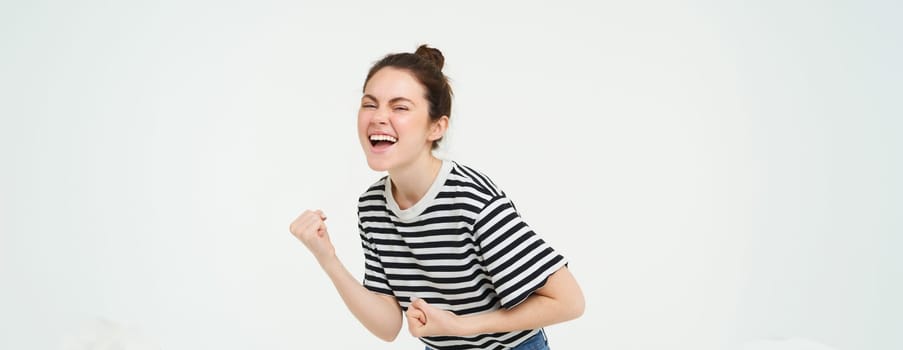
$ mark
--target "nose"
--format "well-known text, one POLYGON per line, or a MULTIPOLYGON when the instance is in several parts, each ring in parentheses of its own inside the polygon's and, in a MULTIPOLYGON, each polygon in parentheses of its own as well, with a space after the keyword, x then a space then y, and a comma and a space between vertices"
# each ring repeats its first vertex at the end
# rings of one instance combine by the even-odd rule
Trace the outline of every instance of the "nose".
POLYGON ((374 113, 371 122, 376 124, 383 125, 387 124, 389 119, 389 115, 388 112, 380 108, 374 113))

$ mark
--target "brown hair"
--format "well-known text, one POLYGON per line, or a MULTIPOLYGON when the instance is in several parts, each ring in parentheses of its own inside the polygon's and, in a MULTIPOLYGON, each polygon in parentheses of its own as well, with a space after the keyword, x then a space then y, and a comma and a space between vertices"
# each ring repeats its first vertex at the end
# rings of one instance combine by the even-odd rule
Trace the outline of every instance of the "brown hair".
MULTIPOLYGON (((364 89, 372 76, 382 68, 391 67, 408 70, 425 87, 426 93, 425 97, 430 106, 429 115, 431 122, 435 122, 443 115, 451 117, 452 90, 448 82, 448 78, 443 73, 444 57, 438 49, 429 47, 425 44, 418 47, 414 53, 401 53, 389 54, 373 65, 369 71, 364 84, 364 89)), ((432 148, 436 149, 441 138, 433 142, 432 148)))

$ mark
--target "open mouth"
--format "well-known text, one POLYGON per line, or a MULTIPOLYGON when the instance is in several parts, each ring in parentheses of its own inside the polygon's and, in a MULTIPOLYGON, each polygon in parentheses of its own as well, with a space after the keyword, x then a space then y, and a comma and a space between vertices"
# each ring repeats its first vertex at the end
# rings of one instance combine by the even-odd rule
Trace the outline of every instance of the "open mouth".
POLYGON ((387 148, 393 145, 397 142, 397 138, 387 135, 382 135, 377 134, 373 135, 370 135, 370 140, 371 146, 375 149, 379 150, 387 148))

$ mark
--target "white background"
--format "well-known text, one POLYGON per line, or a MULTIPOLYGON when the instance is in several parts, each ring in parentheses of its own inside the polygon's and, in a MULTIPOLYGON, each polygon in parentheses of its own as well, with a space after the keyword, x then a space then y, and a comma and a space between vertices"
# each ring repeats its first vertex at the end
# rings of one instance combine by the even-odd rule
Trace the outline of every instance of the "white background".
POLYGON ((422 348, 404 329, 396 343, 382 343, 354 320, 308 252, 287 232, 289 222, 305 208, 323 208, 340 256, 353 275, 361 277, 363 264, 355 223, 356 198, 381 175, 368 169, 356 137, 356 112, 366 69, 384 55, 428 43, 443 50, 456 96, 445 155, 487 173, 507 192, 530 225, 567 257, 587 297, 587 311, 581 319, 548 328, 554 349, 738 349, 764 339, 801 338, 832 349, 903 349, 903 257, 903 187, 901 83, 901 6, 894 1, 689 1, 624 1, 544 4, 540 2, 386 2, 307 4, 296 1, 191 1, 19 1, 0 4, 0 297, 0 349, 103 348, 198 349, 422 348))

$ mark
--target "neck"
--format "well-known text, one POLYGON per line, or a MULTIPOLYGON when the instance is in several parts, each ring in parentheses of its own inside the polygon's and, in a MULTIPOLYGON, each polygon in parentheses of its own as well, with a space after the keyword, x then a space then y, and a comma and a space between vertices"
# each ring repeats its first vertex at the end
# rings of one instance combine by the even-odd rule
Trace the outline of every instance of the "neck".
POLYGON ((401 209, 406 209, 419 201, 424 196, 431 186, 437 175, 442 165, 442 161, 432 155, 429 151, 423 156, 419 157, 414 161, 398 168, 388 170, 392 184, 392 194, 401 209))

